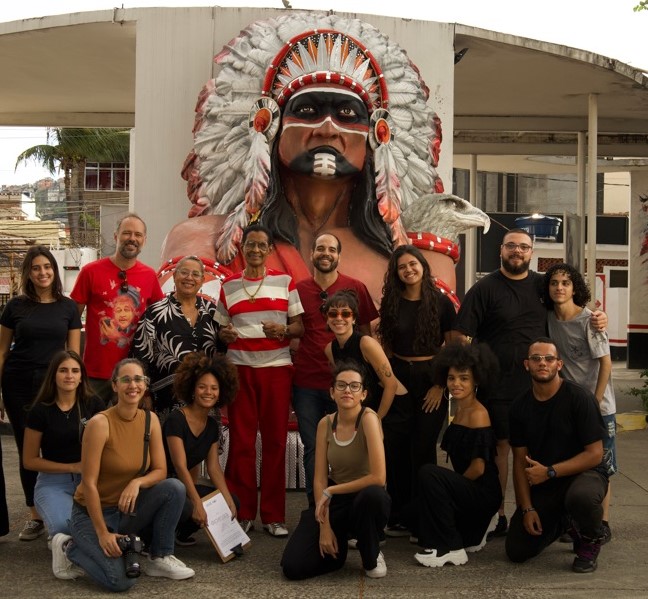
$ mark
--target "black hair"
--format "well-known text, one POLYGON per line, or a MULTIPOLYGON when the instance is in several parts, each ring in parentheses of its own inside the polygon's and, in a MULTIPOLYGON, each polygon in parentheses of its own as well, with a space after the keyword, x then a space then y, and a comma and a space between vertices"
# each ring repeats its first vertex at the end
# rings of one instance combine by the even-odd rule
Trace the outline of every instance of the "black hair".
POLYGON ((493 391, 499 376, 499 361, 488 345, 481 343, 468 344, 455 341, 444 346, 434 359, 434 383, 445 388, 450 367, 460 370, 470 370, 477 384, 483 392, 493 391))
POLYGON ((175 373, 173 385, 176 398, 189 405, 194 402, 194 390, 199 379, 206 374, 212 374, 217 380, 219 384, 219 396, 217 404, 222 407, 230 404, 234 401, 239 387, 236 367, 224 356, 219 355, 211 358, 202 352, 191 352, 184 357, 175 373))
POLYGON ((529 345, 529 351, 531 346, 538 343, 549 344, 553 345, 555 347, 556 351, 556 355, 559 360, 560 358, 560 351, 556 343, 551 338, 547 337, 539 337, 532 341, 529 345))
POLYGON ((42 245, 35 245, 28 249, 24 258, 21 269, 21 289, 23 294, 33 301, 39 302, 40 298, 30 277, 33 260, 39 256, 44 256, 49 262, 52 268, 54 277, 51 289, 52 295, 55 300, 59 301, 63 299, 63 288, 56 259, 50 250, 46 247, 42 245))
POLYGON ((554 308, 554 303, 549 294, 551 277, 557 273, 563 273, 571 280, 573 288, 573 300, 576 305, 581 307, 585 307, 591 299, 591 293, 586 281, 582 274, 574 267, 565 263, 560 263, 551 266, 546 272, 544 276, 544 305, 550 310, 554 308))
POLYGON ((274 241, 273 235, 270 229, 259 222, 255 222, 247 226, 243 231, 241 245, 244 244, 249 234, 253 232, 260 232, 266 234, 268 241, 269 245, 273 245, 274 241))
POLYGON ((330 308, 348 306, 351 310, 355 319, 357 320, 359 316, 359 306, 358 297, 355 291, 351 289, 344 289, 336 291, 333 295, 328 297, 324 304, 322 309, 325 315, 330 308))

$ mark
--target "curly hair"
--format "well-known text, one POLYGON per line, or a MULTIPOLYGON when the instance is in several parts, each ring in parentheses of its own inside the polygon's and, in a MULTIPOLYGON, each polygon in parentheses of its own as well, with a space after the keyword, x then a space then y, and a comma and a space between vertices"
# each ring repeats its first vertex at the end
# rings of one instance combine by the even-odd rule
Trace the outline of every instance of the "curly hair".
POLYGON ((224 356, 217 355, 211 359, 202 352, 191 352, 185 356, 175 373, 173 387, 177 399, 190 406, 194 401, 194 390, 199 379, 207 374, 212 374, 217 380, 219 384, 219 395, 217 403, 221 407, 231 404, 235 399, 239 385, 236 367, 224 356))
POLYGON ((404 245, 398 247, 390 257, 384 279, 383 296, 379 310, 380 321, 377 330, 383 346, 387 352, 391 352, 398 332, 398 325, 401 300, 405 286, 398 275, 398 260, 404 255, 408 254, 414 257, 420 264, 423 270, 421 290, 421 303, 418 314, 416 331, 413 341, 413 350, 417 353, 425 352, 439 344, 440 331, 439 314, 439 292, 434 283, 434 278, 431 272, 430 267, 420 250, 412 245, 404 245))
POLYGON ((81 374, 81 379, 76 391, 76 401, 84 405, 88 403, 93 394, 92 390, 89 385, 87 371, 81 357, 75 351, 69 350, 61 350, 54 355, 50 363, 41 386, 34 400, 33 405, 40 403, 47 405, 53 405, 56 401, 57 395, 56 376, 58 369, 62 363, 69 359, 73 360, 78 364, 81 374))
POLYGON ((461 371, 470 370, 477 384, 485 390, 493 390, 493 385, 497 382, 499 375, 499 361, 488 345, 483 343, 475 344, 470 344, 458 342, 452 342, 442 348, 434 360, 434 372, 433 376, 435 384, 445 387, 450 368, 455 368, 461 371))
POLYGON ((343 307, 348 306, 353 313, 354 319, 358 320, 359 314, 359 308, 358 297, 355 291, 351 289, 343 289, 338 291, 326 299, 322 309, 325 315, 331 307, 343 307))
POLYGON ((556 273, 565 275, 571 280, 573 287, 573 301, 577 306, 584 307, 588 304, 591 299, 591 293, 589 288, 585 279, 579 271, 571 265, 564 263, 560 263, 551 266, 546 272, 544 276, 544 303, 548 310, 553 310, 554 305, 549 292, 551 279, 556 273))
POLYGON ((63 287, 59 271, 58 264, 53 254, 47 247, 40 245, 36 245, 28 248, 21 267, 21 289, 23 294, 33 301, 39 302, 40 298, 30 277, 33 260, 39 256, 45 257, 50 264, 53 272, 53 281, 51 287, 51 291, 52 295, 57 302, 63 300, 63 287))

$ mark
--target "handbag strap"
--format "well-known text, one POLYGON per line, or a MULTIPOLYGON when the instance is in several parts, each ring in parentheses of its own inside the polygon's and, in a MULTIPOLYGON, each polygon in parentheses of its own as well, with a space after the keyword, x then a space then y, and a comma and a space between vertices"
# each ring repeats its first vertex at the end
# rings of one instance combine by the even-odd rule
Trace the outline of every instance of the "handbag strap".
POLYGON ((145 410, 145 424, 144 441, 143 458, 143 462, 141 468, 136 476, 139 477, 144 475, 147 469, 148 455, 150 436, 150 425, 151 417, 150 410, 145 410))

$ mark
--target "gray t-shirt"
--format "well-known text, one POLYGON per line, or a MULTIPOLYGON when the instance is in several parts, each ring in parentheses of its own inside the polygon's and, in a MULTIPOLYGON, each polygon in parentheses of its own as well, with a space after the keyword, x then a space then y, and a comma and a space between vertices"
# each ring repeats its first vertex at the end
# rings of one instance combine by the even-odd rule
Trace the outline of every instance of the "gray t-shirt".
MULTIPOLYGON (((595 331, 590 325, 590 319, 592 311, 585 307, 580 314, 570 320, 558 320, 554 312, 549 310, 547 317, 549 337, 556 343, 563 361, 562 375, 567 379, 577 383, 594 393, 598 377, 599 367, 599 358, 610 354, 610 349, 607 332, 595 331)), ((602 415, 610 415, 616 413, 616 404, 611 375, 608 380, 600 407, 602 415)))

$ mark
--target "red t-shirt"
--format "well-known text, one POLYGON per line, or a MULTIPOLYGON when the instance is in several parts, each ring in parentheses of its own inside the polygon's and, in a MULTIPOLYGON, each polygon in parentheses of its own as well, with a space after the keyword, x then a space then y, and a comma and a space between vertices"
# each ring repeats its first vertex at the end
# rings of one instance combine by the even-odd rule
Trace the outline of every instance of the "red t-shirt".
POLYGON ((76 302, 87 306, 86 315, 84 361, 89 377, 109 380, 115 364, 128 355, 130 344, 140 318, 150 304, 165 297, 154 270, 138 261, 130 268, 125 271, 126 279, 119 278, 120 268, 115 265, 110 258, 104 258, 83 266, 70 297, 76 302), (123 284, 127 284, 127 289, 122 290, 123 284))
POLYGON ((293 384, 298 387, 314 389, 328 389, 331 385, 331 370, 324 352, 325 347, 335 336, 328 330, 325 317, 321 311, 321 307, 325 300, 319 295, 324 291, 330 297, 337 291, 344 289, 351 289, 356 292, 359 302, 359 316, 357 324, 362 325, 368 324, 378 317, 378 312, 365 285, 360 281, 339 273, 338 278, 331 286, 324 290, 311 278, 299 281, 296 286, 304 311, 302 316, 304 327, 304 334, 299 341, 299 346, 294 361, 295 369, 293 384))

